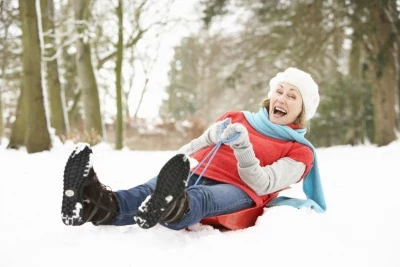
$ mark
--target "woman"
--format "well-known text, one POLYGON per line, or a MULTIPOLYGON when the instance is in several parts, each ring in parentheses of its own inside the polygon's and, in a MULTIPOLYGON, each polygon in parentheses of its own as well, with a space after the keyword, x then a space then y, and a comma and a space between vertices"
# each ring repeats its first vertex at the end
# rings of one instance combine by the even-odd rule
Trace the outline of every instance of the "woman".
POLYGON ((313 146, 304 137, 307 121, 313 117, 319 104, 318 86, 309 74, 296 68, 289 68, 270 79, 270 90, 258 113, 242 112, 229 112, 223 115, 200 136, 181 148, 178 154, 171 158, 160 171, 159 175, 146 183, 127 190, 113 192, 100 183, 90 161, 91 150, 88 145, 82 145, 72 152, 65 167, 64 178, 64 192, 62 206, 62 221, 68 225, 80 225, 87 222, 91 222, 96 225, 128 225, 137 223, 141 228, 149 228, 159 223, 171 229, 177 230, 186 228, 199 222, 204 218, 231 213, 251 207, 264 205, 272 194, 300 181, 304 178, 303 189, 307 196, 306 200, 278 198, 267 204, 272 205, 289 205, 300 208, 306 206, 321 212, 325 211, 326 207, 313 146), (190 171, 189 156, 199 161, 208 162, 197 167, 189 180, 188 175, 190 171), (208 161, 203 160, 211 155, 208 161))

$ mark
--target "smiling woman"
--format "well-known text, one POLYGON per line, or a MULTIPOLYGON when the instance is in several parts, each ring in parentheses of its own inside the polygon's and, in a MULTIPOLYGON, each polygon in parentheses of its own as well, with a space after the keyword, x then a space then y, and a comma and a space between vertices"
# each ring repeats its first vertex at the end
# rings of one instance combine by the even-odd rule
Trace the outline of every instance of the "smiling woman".
POLYGON ((297 96, 299 92, 304 105, 307 120, 311 119, 315 115, 320 99, 318 91, 318 86, 313 79, 310 74, 296 68, 287 68, 284 72, 278 73, 275 77, 270 80, 270 90, 267 97, 271 98, 273 94, 277 89, 278 85, 286 82, 286 88, 291 89, 297 93, 293 93, 297 96))
POLYGON ((291 85, 287 83, 281 82, 277 86, 272 92, 269 99, 270 104, 267 108, 269 111, 270 117, 270 121, 277 124, 282 125, 286 125, 290 123, 294 123, 299 121, 300 116, 303 109, 303 102, 300 91, 296 87, 291 85))
MULTIPOLYGON (((280 123, 279 120, 275 120, 274 117, 277 116, 277 117, 286 115, 287 111, 279 107, 275 107, 274 109, 272 105, 270 105, 272 99, 268 98, 267 98, 260 104, 261 106, 266 108, 271 115, 270 116, 270 120, 277 124, 282 125, 288 124, 283 122, 280 123), (280 111, 281 115, 278 115, 280 111)), ((304 104, 301 101, 301 109, 299 115, 295 118, 294 123, 300 125, 302 129, 303 127, 305 130, 308 126, 308 121, 306 120, 304 104)))
MULTIPOLYGON (((314 148, 310 142, 304 138, 306 121, 312 118, 316 111, 319 101, 318 86, 308 73, 294 68, 290 68, 271 79, 268 97, 258 113, 234 111, 225 113, 200 136, 179 149, 179 153, 166 163, 157 176, 145 183, 126 190, 112 191, 100 183, 91 163, 91 149, 87 144, 73 151, 66 165, 64 173, 64 190, 62 208, 62 221, 68 225, 80 225, 90 221, 96 225, 109 224, 117 226, 136 224, 143 228, 150 228, 159 223, 168 228, 176 230, 183 229, 208 219, 240 213, 247 219, 249 214, 245 212, 256 209, 262 211, 265 205, 288 205, 296 207, 308 207, 323 213, 326 207, 314 148), (303 200, 277 197, 279 192, 302 180, 304 184, 303 189, 307 199, 303 200), (194 157, 200 164, 194 169, 190 169, 188 157, 194 157)), ((230 229, 253 226, 256 217, 244 224, 224 226, 230 229)), ((251 212, 255 217, 263 212, 251 212)))
POLYGON ((309 74, 296 68, 289 68, 283 72, 279 73, 270 80, 270 90, 266 99, 262 102, 261 106, 268 109, 270 116, 270 121, 279 125, 286 125, 292 123, 299 124, 303 128, 307 128, 307 121, 313 117, 319 104, 320 99, 318 91, 318 86, 309 74))

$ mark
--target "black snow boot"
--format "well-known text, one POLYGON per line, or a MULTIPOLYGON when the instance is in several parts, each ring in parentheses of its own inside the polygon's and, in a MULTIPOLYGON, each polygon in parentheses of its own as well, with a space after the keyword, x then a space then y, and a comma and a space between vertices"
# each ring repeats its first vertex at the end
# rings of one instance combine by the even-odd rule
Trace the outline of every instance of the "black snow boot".
POLYGON ((170 204, 166 210, 163 213, 161 217, 159 222, 170 224, 179 222, 183 219, 184 215, 188 212, 189 208, 189 201, 188 197, 186 193, 184 193, 184 194, 170 204))
POLYGON ((190 167, 189 159, 183 154, 177 154, 168 161, 162 168, 158 176, 155 189, 152 195, 143 202, 134 218, 137 224, 142 228, 147 229, 152 227, 161 222, 169 223, 176 222, 183 218, 188 209, 188 199, 185 193, 185 188, 187 184, 187 180, 189 175, 190 167))
POLYGON ((115 193, 99 182, 91 161, 92 150, 88 144, 80 144, 71 154, 66 164, 64 172, 64 185, 62 205, 62 220, 64 224, 76 226, 81 225, 87 222, 91 222, 96 225, 104 225, 111 224, 118 214, 119 206, 115 193))

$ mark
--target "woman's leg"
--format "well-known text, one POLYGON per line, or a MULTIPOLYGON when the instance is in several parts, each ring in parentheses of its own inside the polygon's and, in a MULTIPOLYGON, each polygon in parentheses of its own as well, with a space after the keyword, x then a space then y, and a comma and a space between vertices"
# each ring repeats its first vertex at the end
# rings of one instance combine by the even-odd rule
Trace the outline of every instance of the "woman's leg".
POLYGON ((146 183, 127 190, 122 190, 115 193, 119 203, 119 211, 117 217, 113 222, 113 225, 130 225, 139 222, 139 226, 146 229, 152 227, 162 220, 165 216, 170 215, 179 218, 180 210, 183 217, 185 209, 174 209, 180 196, 184 193, 186 183, 190 169, 190 165, 188 159, 182 154, 177 154, 170 159, 162 168, 157 176, 146 183), (138 210, 141 205, 142 209, 138 210))
POLYGON ((168 228, 176 230, 184 229, 199 222, 203 218, 232 213, 253 206, 254 204, 253 200, 245 193, 237 187, 232 185, 215 182, 207 179, 206 182, 211 185, 197 185, 189 187, 186 191, 189 198, 189 210, 180 222, 172 224, 162 224, 168 228))
POLYGON ((137 186, 127 190, 120 190, 115 192, 119 203, 119 212, 117 217, 112 224, 117 226, 130 225, 135 223, 133 216, 137 213, 138 208, 141 204, 148 196, 152 194, 155 188, 157 177, 155 177, 150 180, 144 184, 137 186))

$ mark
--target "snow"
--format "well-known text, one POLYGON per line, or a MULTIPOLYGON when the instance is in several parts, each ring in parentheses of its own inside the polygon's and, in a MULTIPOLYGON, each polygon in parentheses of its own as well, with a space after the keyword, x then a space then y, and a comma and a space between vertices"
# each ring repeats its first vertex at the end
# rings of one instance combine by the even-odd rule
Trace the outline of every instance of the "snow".
MULTIPOLYGON (((400 160, 400 140, 383 147, 369 145, 353 147, 345 146, 317 149, 328 209, 324 215, 305 209, 299 210, 289 207, 279 207, 268 209, 258 220, 256 226, 244 230, 221 232, 208 226, 195 225, 191 230, 173 231, 160 226, 145 230, 135 225, 122 227, 106 226, 96 227, 88 223, 80 227, 66 227, 61 220, 62 179, 65 162, 74 148, 72 143, 58 144, 50 151, 28 155, 24 149, 18 151, 5 149, 7 141, 3 140, 0 145, 0 266, 189 266, 336 266, 400 266, 399 193, 400 178, 398 167, 400 160)), ((114 151, 110 145, 102 143, 94 147, 93 164, 102 182, 115 190, 128 188, 146 181, 157 174, 163 164, 173 155, 174 151, 161 151, 151 152, 122 150, 114 151)), ((286 195, 303 197, 300 184, 285 192, 286 195)))

